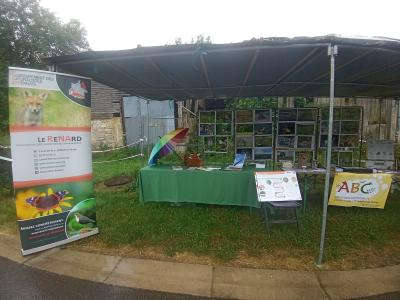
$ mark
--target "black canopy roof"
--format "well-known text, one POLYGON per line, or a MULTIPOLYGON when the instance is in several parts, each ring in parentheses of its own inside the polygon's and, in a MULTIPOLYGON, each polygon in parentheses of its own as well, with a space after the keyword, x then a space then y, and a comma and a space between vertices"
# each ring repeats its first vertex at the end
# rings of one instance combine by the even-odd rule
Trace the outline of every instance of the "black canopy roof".
POLYGON ((259 39, 229 44, 193 44, 144 47, 129 50, 111 51, 90 51, 73 55, 47 58, 48 63, 57 66, 59 70, 93 78, 97 81, 131 94, 152 99, 188 99, 221 98, 260 96, 329 96, 330 61, 327 55, 328 45, 338 45, 335 73, 335 93, 337 97, 353 96, 386 97, 400 96, 400 40, 381 38, 368 39, 362 38, 346 38, 335 36, 318 37, 276 38, 259 39))

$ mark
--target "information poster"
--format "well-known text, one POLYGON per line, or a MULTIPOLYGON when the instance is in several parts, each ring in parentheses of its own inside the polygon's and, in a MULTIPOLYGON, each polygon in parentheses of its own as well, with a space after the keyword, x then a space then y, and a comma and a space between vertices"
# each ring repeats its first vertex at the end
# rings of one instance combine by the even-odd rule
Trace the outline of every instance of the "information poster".
POLYGON ((23 255, 43 250, 98 233, 92 178, 91 138, 91 119, 90 115, 91 105, 91 79, 44 71, 16 68, 9 68, 9 114, 13 179, 17 217, 19 226, 23 255))
POLYGON ((257 194, 259 202, 272 201, 300 201, 302 200, 298 182, 297 179, 296 172, 292 171, 280 171, 276 172, 256 172, 255 174, 257 194))
POLYGON ((353 206, 383 209, 390 189, 392 178, 390 174, 383 174, 379 173, 375 174, 360 174, 343 172, 336 174, 334 180, 329 200, 329 205, 346 206, 353 206))

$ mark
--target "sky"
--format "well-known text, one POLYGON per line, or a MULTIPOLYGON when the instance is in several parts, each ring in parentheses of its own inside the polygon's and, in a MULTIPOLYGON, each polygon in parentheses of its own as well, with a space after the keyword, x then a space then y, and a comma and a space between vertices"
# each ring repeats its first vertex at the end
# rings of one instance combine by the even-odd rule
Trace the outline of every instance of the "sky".
POLYGON ((152 0, 115 0, 109 1, 91 0, 41 0, 41 5, 56 14, 64 23, 72 18, 78 19, 87 30, 87 37, 92 50, 116 50, 136 48, 137 45, 146 46, 173 44, 176 38, 180 37, 184 43, 199 35, 210 36, 213 43, 222 43, 239 42, 253 38, 270 37, 318 36, 330 34, 336 34, 346 36, 388 37, 400 39, 400 28, 399 24, 400 0, 345 0, 328 1, 324 0, 266 0, 262 1, 254 0, 152 0))

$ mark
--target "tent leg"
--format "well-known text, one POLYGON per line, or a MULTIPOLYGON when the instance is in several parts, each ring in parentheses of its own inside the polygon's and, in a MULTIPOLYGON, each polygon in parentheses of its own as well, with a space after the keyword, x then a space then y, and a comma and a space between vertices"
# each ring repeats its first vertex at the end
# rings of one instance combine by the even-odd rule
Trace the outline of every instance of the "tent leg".
POLYGON ((150 101, 148 100, 146 100, 147 117, 146 119, 147 125, 147 156, 149 159, 150 153, 150 142, 149 144, 150 138, 149 136, 150 132, 150 127, 149 129, 150 123, 150 118, 149 107, 150 101))
POLYGON ((329 111, 329 118, 328 135, 328 139, 326 163, 326 171, 324 191, 323 213, 322 220, 321 231, 320 244, 319 255, 318 259, 317 266, 321 266, 323 261, 324 253, 324 247, 326 228, 327 215, 328 201, 330 181, 331 158, 332 146, 333 117, 334 94, 335 76, 335 55, 337 55, 337 46, 330 45, 328 48, 328 56, 330 56, 330 88, 329 111))

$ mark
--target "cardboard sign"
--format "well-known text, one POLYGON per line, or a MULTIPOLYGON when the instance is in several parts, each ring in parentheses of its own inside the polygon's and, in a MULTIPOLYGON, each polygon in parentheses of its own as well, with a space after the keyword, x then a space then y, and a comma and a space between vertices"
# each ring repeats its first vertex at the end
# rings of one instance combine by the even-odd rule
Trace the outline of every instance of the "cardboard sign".
POLYGON ((256 188, 259 202, 272 201, 300 201, 302 200, 298 182, 297 179, 296 172, 292 171, 284 171, 280 172, 255 172, 256 188))
POLYGON ((346 206, 353 206, 375 208, 383 209, 385 205, 388 193, 390 189, 392 178, 390 174, 383 174, 379 173, 375 174, 363 174, 347 173, 345 172, 336 174, 334 180, 329 200, 329 205, 346 206))
POLYGON ((45 71, 16 68, 9 68, 9 115, 13 178, 16 199, 15 201, 23 255, 43 250, 98 233, 92 179, 91 136, 91 112, 90 79, 45 71))

